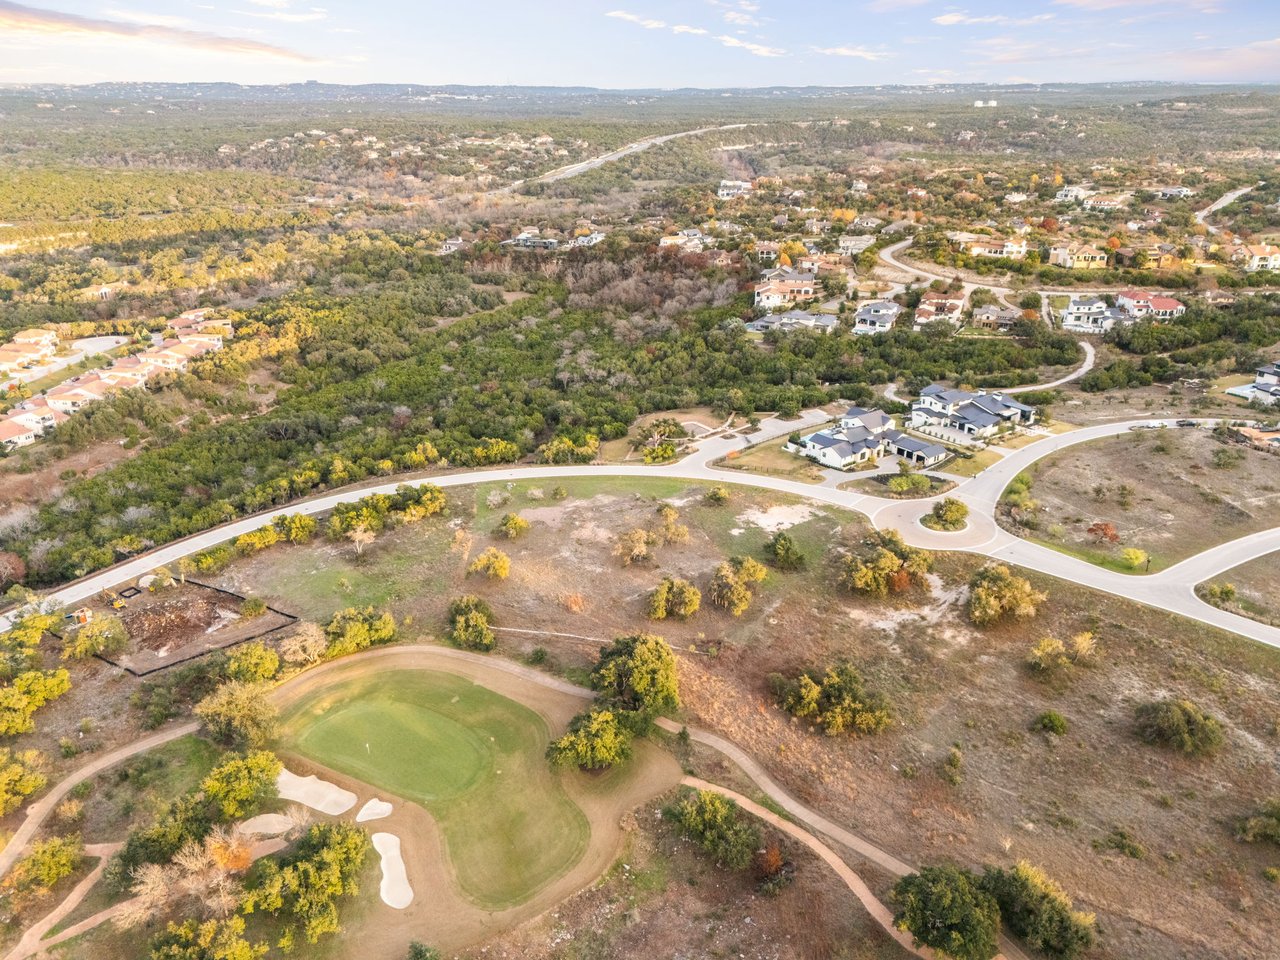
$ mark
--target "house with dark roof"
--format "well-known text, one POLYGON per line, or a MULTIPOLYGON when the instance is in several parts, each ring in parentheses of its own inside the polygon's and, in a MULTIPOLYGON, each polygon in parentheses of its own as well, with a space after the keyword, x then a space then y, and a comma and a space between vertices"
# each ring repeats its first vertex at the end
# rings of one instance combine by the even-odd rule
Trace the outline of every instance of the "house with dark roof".
POLYGON ((1003 427, 1034 423, 1036 416, 1035 409, 1012 400, 1002 394, 973 393, 932 384, 924 389, 911 411, 910 425, 914 427, 938 426, 953 429, 977 438, 994 436, 1003 427))
POLYGON ((791 450, 833 469, 846 470, 890 455, 920 466, 932 466, 944 460, 949 454, 944 447, 908 435, 896 429, 892 418, 879 409, 867 409, 854 406, 841 416, 839 424, 802 437, 798 445, 788 445, 791 450))

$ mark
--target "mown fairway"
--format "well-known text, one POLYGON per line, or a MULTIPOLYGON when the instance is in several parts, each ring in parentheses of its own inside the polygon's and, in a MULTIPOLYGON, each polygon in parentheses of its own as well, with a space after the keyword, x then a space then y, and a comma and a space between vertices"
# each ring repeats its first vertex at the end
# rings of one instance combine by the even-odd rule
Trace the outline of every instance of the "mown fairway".
POLYGON ((281 738, 282 748, 426 807, 440 824, 461 889, 479 905, 496 909, 518 904, 577 862, 587 846, 589 827, 585 816, 566 794, 542 757, 549 736, 545 722, 534 712, 465 679, 448 674, 422 670, 385 671, 336 682, 306 697, 287 712, 281 738))

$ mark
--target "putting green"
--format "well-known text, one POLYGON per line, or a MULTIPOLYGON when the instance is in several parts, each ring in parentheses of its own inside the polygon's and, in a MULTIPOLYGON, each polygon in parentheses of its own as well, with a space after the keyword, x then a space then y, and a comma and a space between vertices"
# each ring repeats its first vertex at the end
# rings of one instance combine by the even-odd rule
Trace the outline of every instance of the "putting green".
POLYGON ((282 725, 281 748, 426 807, 440 825, 460 887, 468 897, 486 908, 499 909, 519 904, 574 865, 586 850, 589 831, 587 818, 569 798, 543 758, 549 731, 537 713, 470 681, 445 673, 411 668, 340 680, 303 698, 288 709, 282 725))

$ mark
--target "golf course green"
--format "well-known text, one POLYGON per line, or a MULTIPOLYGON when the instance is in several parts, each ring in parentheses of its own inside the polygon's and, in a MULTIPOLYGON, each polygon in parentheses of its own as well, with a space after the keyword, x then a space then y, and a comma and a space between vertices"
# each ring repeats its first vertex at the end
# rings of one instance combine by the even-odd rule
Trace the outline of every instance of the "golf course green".
POLYGON ((520 904, 576 863, 586 850, 589 834, 588 819, 566 793, 543 756, 549 736, 546 724, 536 712, 468 680, 448 673, 418 669, 373 672, 337 681, 305 696, 285 710, 279 747, 426 808, 440 825, 459 886, 469 899, 491 910, 520 904))

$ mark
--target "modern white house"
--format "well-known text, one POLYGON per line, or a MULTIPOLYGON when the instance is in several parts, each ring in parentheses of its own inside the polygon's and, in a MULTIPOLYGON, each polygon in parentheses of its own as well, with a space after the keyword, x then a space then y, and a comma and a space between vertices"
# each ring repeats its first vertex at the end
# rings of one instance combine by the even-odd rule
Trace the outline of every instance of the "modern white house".
POLYGON ((852 407, 840 419, 839 424, 802 437, 799 445, 788 444, 791 450, 833 469, 844 470, 888 456, 894 456, 919 466, 932 466, 944 460, 948 454, 944 447, 910 436, 896 429, 892 419, 881 410, 852 407))
POLYGON ((897 303, 887 300, 872 300, 859 307, 854 316, 852 332, 859 335, 870 335, 887 332, 892 329, 903 308, 897 303))
POLYGON ((1226 392, 1251 402, 1257 402, 1267 406, 1280 405, 1280 363, 1272 362, 1256 369, 1255 380, 1252 384, 1229 388, 1226 392))
POLYGON ((749 195, 753 189, 752 183, 748 181, 722 180, 717 191, 717 197, 721 200, 730 200, 749 195))
POLYGON ((912 407, 910 424, 913 428, 935 426, 953 429, 973 437, 983 438, 995 435, 1003 426, 1032 424, 1036 419, 1035 409, 1012 400, 1001 394, 972 393, 967 391, 947 388, 939 384, 932 384, 924 389, 912 407))
POLYGON ((1131 322, 1132 318, 1119 309, 1110 307, 1102 297, 1094 296, 1073 296, 1068 305, 1061 313, 1062 329, 1068 331, 1091 334, 1100 334, 1108 332, 1118 323, 1131 322))

